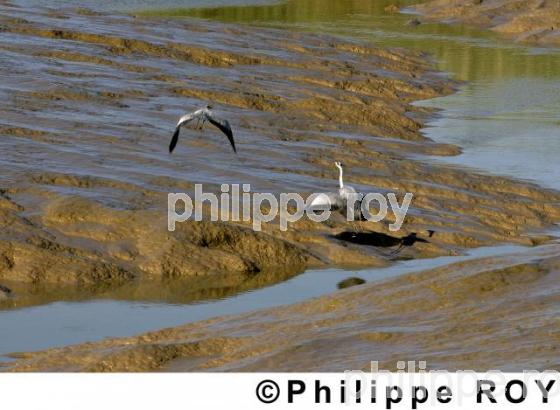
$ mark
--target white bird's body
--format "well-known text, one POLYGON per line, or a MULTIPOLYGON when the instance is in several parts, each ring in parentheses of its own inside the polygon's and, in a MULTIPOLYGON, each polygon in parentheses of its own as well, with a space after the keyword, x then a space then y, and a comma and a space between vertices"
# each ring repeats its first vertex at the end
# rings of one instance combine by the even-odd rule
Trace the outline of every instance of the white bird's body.
POLYGON ((335 162, 335 166, 339 169, 339 190, 335 193, 331 193, 321 194, 313 200, 309 207, 310 209, 328 206, 332 210, 338 210, 347 213, 348 205, 352 205, 354 211, 353 215, 354 219, 363 219, 363 216, 361 206, 364 195, 356 191, 355 187, 344 185, 343 178, 343 170, 341 162, 335 162))
POLYGON ((207 121, 216 127, 226 135, 235 153, 236 151, 235 144, 231 127, 228 121, 220 119, 214 116, 211 110, 212 106, 207 106, 187 114, 180 118, 176 126, 169 148, 170 153, 173 151, 177 144, 181 127, 189 123, 194 120, 198 120, 197 128, 201 129, 207 121))
POLYGON ((209 111, 207 108, 202 108, 190 113, 186 114, 180 118, 177 124, 177 126, 182 126, 182 125, 187 123, 194 119, 201 119, 206 116, 209 111))

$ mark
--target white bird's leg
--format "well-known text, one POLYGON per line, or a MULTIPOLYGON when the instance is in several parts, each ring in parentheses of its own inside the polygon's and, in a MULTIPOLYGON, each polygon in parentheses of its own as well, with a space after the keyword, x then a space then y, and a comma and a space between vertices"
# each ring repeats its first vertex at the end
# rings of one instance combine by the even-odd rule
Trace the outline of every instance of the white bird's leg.
POLYGON ((203 130, 204 124, 205 126, 206 118, 203 118, 201 122, 200 129, 201 130, 203 130))
POLYGON ((198 129, 199 129, 200 123, 200 118, 197 118, 197 123, 195 128, 198 129))

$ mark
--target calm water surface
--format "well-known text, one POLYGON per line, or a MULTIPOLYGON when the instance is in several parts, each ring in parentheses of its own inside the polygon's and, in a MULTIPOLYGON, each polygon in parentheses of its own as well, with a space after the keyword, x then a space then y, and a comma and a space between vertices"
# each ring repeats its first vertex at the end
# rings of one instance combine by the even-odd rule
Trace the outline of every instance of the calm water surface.
POLYGON ((339 282, 353 276, 357 276, 367 281, 382 280, 417 271, 430 269, 461 261, 483 257, 519 253, 528 249, 520 246, 505 245, 479 248, 469 251, 466 255, 417 260, 403 261, 385 268, 353 271, 339 269, 309 270, 302 274, 282 283, 218 300, 189 304, 154 303, 111 300, 95 300, 84 302, 59 302, 28 308, 0 312, 0 329, 11 329, 1 335, 0 342, 0 362, 3 354, 18 351, 29 351, 114 337, 128 336, 152 330, 184 324, 219 316, 238 314, 264 308, 299 302, 335 291, 339 282))

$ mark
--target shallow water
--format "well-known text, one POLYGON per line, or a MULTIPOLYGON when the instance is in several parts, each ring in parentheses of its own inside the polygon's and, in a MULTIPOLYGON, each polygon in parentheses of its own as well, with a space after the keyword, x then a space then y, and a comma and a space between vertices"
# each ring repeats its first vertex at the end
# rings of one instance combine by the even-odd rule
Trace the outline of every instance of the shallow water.
POLYGON ((557 79, 535 78, 513 78, 491 82, 470 84, 455 95, 421 102, 423 106, 437 107, 443 109, 440 116, 428 122, 423 134, 435 140, 453 143, 463 148, 463 154, 457 157, 448 158, 434 157, 435 161, 473 167, 522 179, 535 181, 544 186, 560 189, 559 169, 560 123, 560 83, 557 79))
POLYGON ((466 255, 404 261, 385 268, 354 271, 338 269, 310 270, 291 279, 278 284, 219 300, 190 304, 153 303, 109 300, 96 300, 75 303, 58 302, 40 306, 1 312, 0 317, 0 328, 11 330, 0 337, 0 355, 17 351, 30 351, 65 345, 97 340, 107 337, 116 337, 127 336, 152 330, 184 324, 219 316, 238 314, 255 310, 300 302, 335 291, 339 282, 350 277, 356 276, 368 281, 376 281, 393 278, 412 272, 431 269, 452 263, 484 257, 512 254, 518 254, 529 249, 521 246, 503 245, 470 250, 466 255))

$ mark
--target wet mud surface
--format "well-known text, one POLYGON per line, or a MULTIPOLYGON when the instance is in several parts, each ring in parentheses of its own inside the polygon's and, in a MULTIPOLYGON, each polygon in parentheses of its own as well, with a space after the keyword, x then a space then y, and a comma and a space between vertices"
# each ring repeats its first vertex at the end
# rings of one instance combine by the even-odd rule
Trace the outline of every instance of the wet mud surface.
MULTIPOLYGON (((434 71, 426 54, 385 49, 334 37, 192 20, 155 20, 69 10, 23 9, 3 2, 0 6, 0 94, 5 102, 0 109, 0 283, 11 291, 0 293, 0 308, 10 309, 62 300, 83 300, 101 295, 121 300, 174 300, 181 303, 221 297, 283 281, 310 267, 346 266, 361 267, 384 266, 397 260, 460 254, 464 249, 504 242, 533 246, 550 241, 544 231, 560 217, 560 194, 527 183, 431 163, 422 156, 459 154, 459 147, 431 142, 419 132, 426 118, 437 113, 411 104, 415 101, 452 93, 457 84, 434 71), (263 225, 263 232, 253 232, 249 223, 185 222, 174 232, 167 231, 167 193, 176 192, 193 193, 194 184, 203 182, 206 192, 218 192, 222 183, 250 183, 253 191, 312 193, 337 189, 335 160, 344 162, 346 182, 363 192, 395 192, 400 199, 408 191, 415 195, 402 229, 393 234, 387 226, 394 221, 348 223, 337 218, 324 224, 301 220, 282 233, 276 221, 263 225), (178 149, 171 157, 166 149, 178 116, 209 102, 233 124, 239 155, 234 155, 221 135, 208 128, 203 131, 185 129, 178 149), (398 247, 404 237, 435 231, 427 241, 417 241, 394 256, 387 248, 398 247), (345 236, 356 230, 365 234, 357 241, 345 236)), ((252 344, 233 329, 201 332, 202 341, 185 337, 182 328, 131 339, 38 354, 15 365, 15 369, 156 370, 192 357, 242 357, 246 345, 247 357, 272 354, 252 344), (82 358, 73 363, 74 351, 82 358)), ((378 288, 365 284, 315 302, 284 308, 277 315, 298 309, 312 321, 333 300, 346 300, 350 292, 364 292, 354 303, 374 297, 378 288)), ((226 359, 194 360, 200 365, 178 364, 177 370, 209 368, 227 370, 226 359)), ((307 360, 294 365, 298 354, 292 354, 285 370, 315 369, 307 360)), ((241 360, 230 368, 267 370, 267 360, 245 365, 241 360)), ((300 333, 308 348, 315 349, 314 335, 300 333)), ((264 325, 268 338, 278 329, 273 321, 264 325)), ((356 314, 342 305, 337 313, 346 318, 356 314)), ((402 294, 402 304, 412 304, 412 290, 402 294)), ((398 281, 393 286, 407 288, 408 281, 398 281)), ((453 299, 445 294, 439 302, 444 304, 453 299)), ((253 318, 240 321, 250 328, 253 318)), ((486 270, 496 262, 481 263, 486 270)), ((466 263, 465 276, 474 268, 466 263)), ((332 335, 338 328, 327 326, 332 335)))
POLYGON ((398 360, 426 360, 428 369, 469 370, 485 371, 497 368, 508 371, 556 369, 560 367, 557 352, 559 295, 558 282, 560 247, 555 243, 513 255, 462 262, 380 283, 364 284, 304 303, 237 316, 220 318, 144 334, 136 337, 104 341, 35 353, 13 354, 17 360, 8 369, 17 371, 318 371, 369 370, 371 360, 379 361, 380 368, 395 371, 398 360))
POLYGON ((477 0, 473 1, 467 0, 432 0, 415 7, 415 9, 423 14, 425 18, 432 21, 459 22, 483 28, 488 28, 516 41, 556 46, 560 46, 560 4, 553 0, 477 0))

